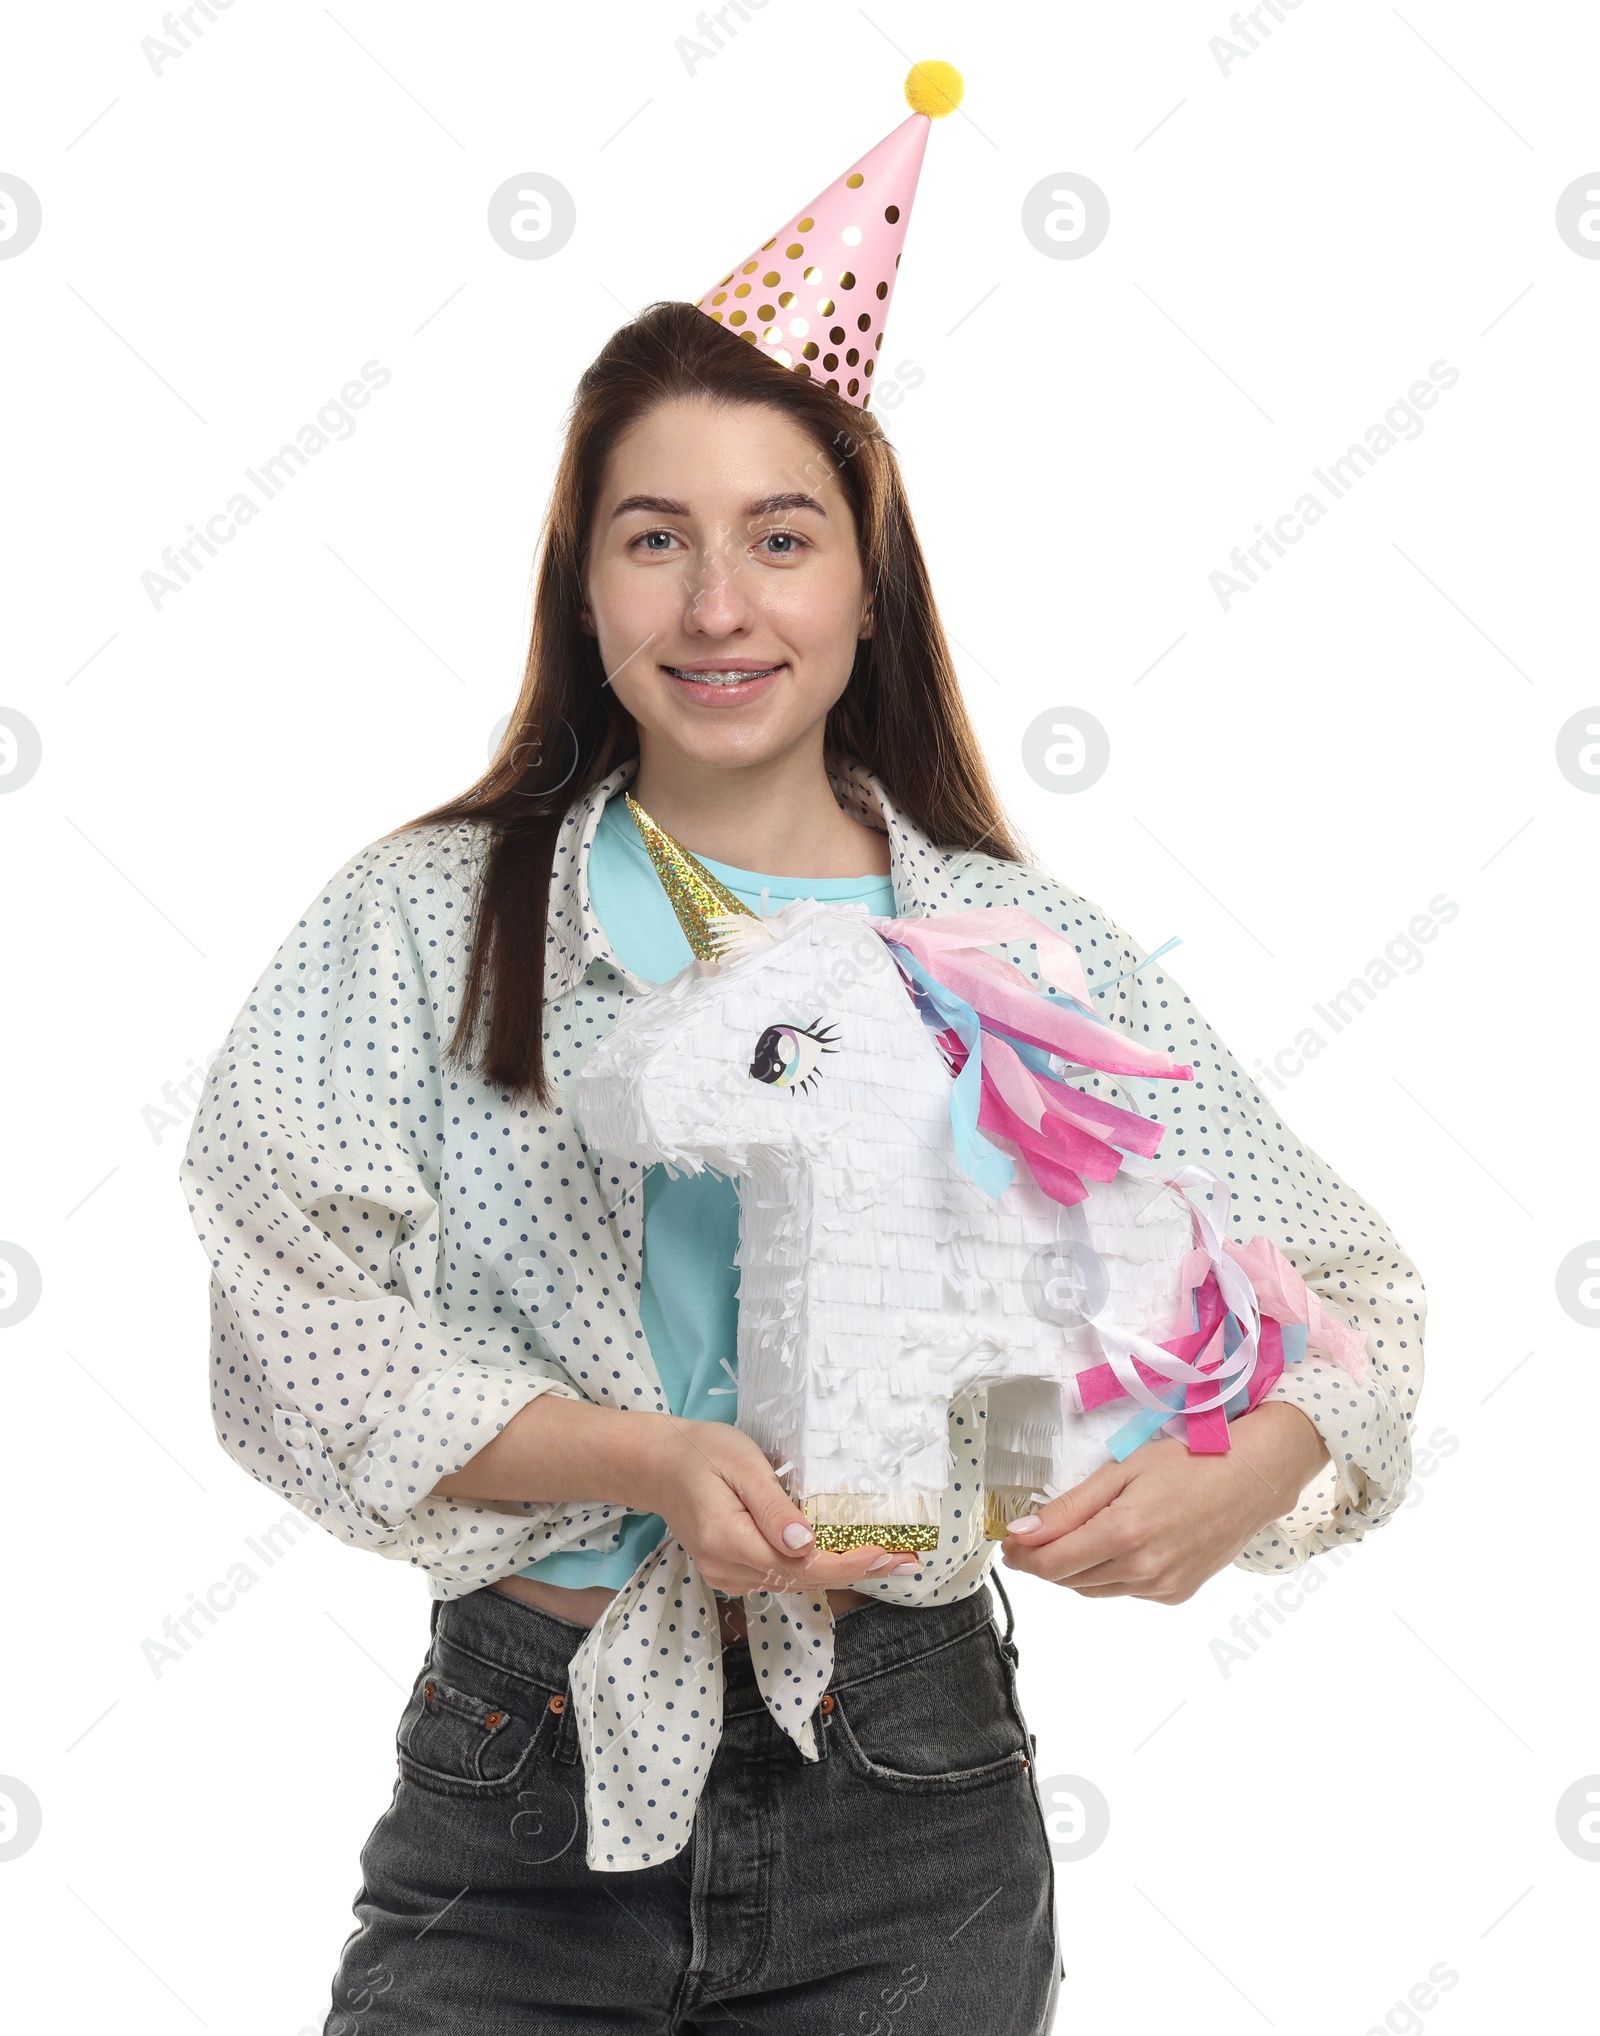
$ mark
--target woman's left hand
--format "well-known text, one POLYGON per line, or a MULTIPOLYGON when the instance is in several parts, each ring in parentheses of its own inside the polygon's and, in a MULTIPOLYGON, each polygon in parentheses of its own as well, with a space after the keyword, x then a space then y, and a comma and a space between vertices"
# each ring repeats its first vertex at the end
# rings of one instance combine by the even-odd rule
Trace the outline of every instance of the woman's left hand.
POLYGON ((1231 1562, 1264 1526, 1291 1511, 1305 1485, 1327 1458, 1326 1446, 1311 1419, 1286 1402, 1264 1401, 1229 1424, 1231 1448, 1217 1454, 1192 1454, 1177 1437, 1159 1436, 1139 1447, 1123 1462, 1107 1462, 1066 1493, 1039 1509, 1029 1532, 1014 1522, 1001 1552, 1007 1566, 1071 1588, 1086 1596, 1131 1595, 1166 1604, 1184 1603, 1210 1577, 1231 1562))

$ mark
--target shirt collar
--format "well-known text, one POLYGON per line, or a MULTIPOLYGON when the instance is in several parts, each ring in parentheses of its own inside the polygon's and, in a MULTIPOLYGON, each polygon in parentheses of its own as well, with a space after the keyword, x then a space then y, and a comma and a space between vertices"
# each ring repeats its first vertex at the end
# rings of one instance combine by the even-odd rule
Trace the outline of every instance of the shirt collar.
MULTIPOLYGON (((631 783, 639 767, 636 756, 623 762, 567 810, 553 860, 547 935, 546 997, 554 998, 573 988, 597 962, 615 970, 640 988, 650 987, 634 978, 617 959, 589 899, 588 860, 606 803, 631 783)), ((844 761, 829 767, 829 780, 839 806, 862 824, 887 836, 890 852, 890 875, 898 916, 920 916, 935 910, 948 896, 947 872, 953 853, 937 847, 922 830, 895 810, 878 778, 855 761, 844 761)))

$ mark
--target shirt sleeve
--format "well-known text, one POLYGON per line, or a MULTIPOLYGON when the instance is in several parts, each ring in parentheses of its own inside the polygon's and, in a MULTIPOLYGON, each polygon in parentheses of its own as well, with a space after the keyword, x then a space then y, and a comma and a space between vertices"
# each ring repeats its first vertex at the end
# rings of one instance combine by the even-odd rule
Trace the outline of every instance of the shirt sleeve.
MULTIPOLYGON (((1017 890, 1017 901, 1074 942, 1091 989, 1109 984, 1094 1000, 1102 1016, 1195 1068, 1193 1082, 1138 1083, 1089 1072, 1071 1078, 1167 1125, 1158 1160, 1198 1162, 1223 1175, 1234 1189, 1229 1235, 1244 1241, 1263 1231, 1316 1293, 1363 1336, 1367 1354, 1366 1378, 1358 1383, 1342 1367, 1310 1356, 1289 1365, 1264 1397, 1296 1405, 1315 1423, 1330 1457, 1306 1488, 1293 1512, 1260 1531, 1235 1559, 1238 1566, 1262 1573, 1295 1569, 1315 1554, 1357 1539, 1396 1513, 1411 1475, 1411 1426, 1422 1381, 1426 1298, 1418 1273, 1381 1214, 1290 1128, 1177 983, 1158 963, 1147 962, 1126 933, 1094 905, 1049 879, 1017 890)), ((1021 949, 1015 958, 1037 982, 1036 957, 1021 949)))
POLYGON ((211 1064, 180 1170, 195 1228, 211 1264, 211 1391, 215 1431, 230 1457, 340 1539, 473 1586, 492 1581, 533 1559, 546 1521, 569 1503, 458 1501, 429 1496, 440 1478, 459 1470, 540 1393, 585 1398, 540 1343, 493 1259, 471 1238, 444 1251, 434 1141, 446 1107, 441 1032, 415 929, 405 911, 404 851, 391 841, 369 847, 335 876, 280 945, 211 1064))

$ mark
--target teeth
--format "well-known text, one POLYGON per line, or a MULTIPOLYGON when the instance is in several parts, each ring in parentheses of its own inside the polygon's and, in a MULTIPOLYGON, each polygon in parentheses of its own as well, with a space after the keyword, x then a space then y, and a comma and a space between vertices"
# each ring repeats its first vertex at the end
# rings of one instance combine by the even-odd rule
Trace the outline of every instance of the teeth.
POLYGON ((731 686, 764 676, 778 668, 774 666, 722 673, 693 672, 673 667, 668 668, 674 676, 686 681, 717 686, 731 686))

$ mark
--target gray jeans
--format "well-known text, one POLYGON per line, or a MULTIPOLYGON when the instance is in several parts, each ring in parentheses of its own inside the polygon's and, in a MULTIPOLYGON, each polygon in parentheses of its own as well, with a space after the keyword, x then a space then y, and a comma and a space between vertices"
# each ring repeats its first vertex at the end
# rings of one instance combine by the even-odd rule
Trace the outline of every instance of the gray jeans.
POLYGON ((583 1792, 566 1672, 585 1630, 490 1588, 432 1605, 432 1643, 399 1725, 394 1796, 363 1847, 355 1929, 344 1946, 324 2036, 547 2036, 737 2031, 753 2036, 1041 2036, 1052 2027, 1064 1968, 1057 1938, 1054 1867, 1034 1770, 1034 1742, 1018 1703, 1009 1601, 1003 1639, 988 1584, 962 1601, 922 1610, 874 1602, 838 1614, 831 1707, 819 1712, 822 1759, 806 1762, 765 1710, 743 1641, 724 1647, 725 1723, 685 1849, 672 1860, 628 1873, 597 1873, 586 1867, 583 1792), (484 1707, 512 1714, 486 1741, 484 1707))

